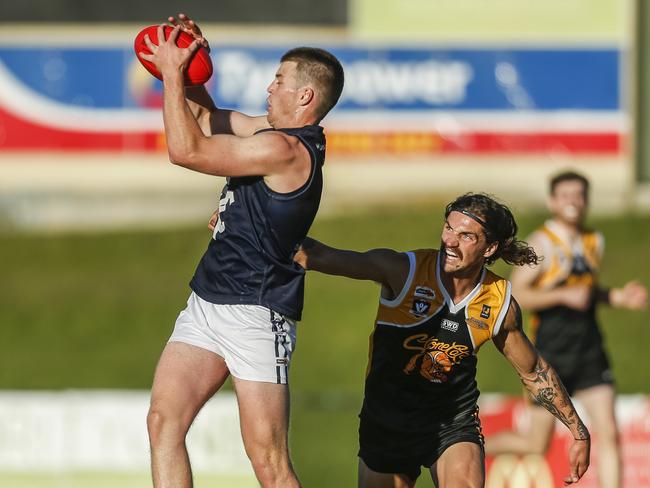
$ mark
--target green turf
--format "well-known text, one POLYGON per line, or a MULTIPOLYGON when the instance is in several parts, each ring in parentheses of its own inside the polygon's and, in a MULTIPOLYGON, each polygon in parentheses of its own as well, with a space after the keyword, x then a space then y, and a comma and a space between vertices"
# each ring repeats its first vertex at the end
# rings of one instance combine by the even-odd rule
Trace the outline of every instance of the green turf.
MULTIPOLYGON (((187 284, 209 238, 208 231, 187 229, 141 233, 127 232, 96 235, 0 236, 2 275, 0 282, 0 323, 3 329, 0 344, 0 388, 21 389, 100 388, 149 388, 157 357, 189 292, 187 284)), ((308 275, 304 318, 301 324, 292 370, 293 407, 291 437, 294 462, 306 487, 353 486, 356 474, 357 422, 367 356, 367 342, 376 309, 378 285, 315 274, 308 275)), ((438 245, 442 217, 439 204, 407 210, 396 209, 317 220, 311 235, 333 245, 363 250, 374 247, 391 247, 404 250, 438 245)), ((617 312, 603 308, 600 316, 621 393, 650 392, 646 371, 650 370, 648 313, 617 312)), ((650 217, 627 216, 622 218, 593 219, 593 225, 603 230, 608 241, 602 283, 618 284, 635 277, 650 285, 648 249, 650 242, 650 217)), ((487 344, 479 356, 479 383, 483 391, 518 394, 521 386, 510 366, 487 344)), ((542 221, 542 216, 519 215, 522 237, 542 221)), ((0 477, 1 486, 24 486, 3 483, 0 477)))

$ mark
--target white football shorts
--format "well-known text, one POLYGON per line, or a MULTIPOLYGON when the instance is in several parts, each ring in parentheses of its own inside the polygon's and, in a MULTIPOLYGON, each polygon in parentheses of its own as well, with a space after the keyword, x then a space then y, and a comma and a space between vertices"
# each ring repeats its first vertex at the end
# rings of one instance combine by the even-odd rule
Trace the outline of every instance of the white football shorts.
POLYGON ((291 357, 296 341, 296 322, 263 306, 255 305, 226 305, 207 302, 192 292, 188 300, 186 308, 179 314, 169 342, 181 342, 203 348, 223 357, 230 372, 234 377, 246 380, 284 384, 288 384, 288 371, 291 357))

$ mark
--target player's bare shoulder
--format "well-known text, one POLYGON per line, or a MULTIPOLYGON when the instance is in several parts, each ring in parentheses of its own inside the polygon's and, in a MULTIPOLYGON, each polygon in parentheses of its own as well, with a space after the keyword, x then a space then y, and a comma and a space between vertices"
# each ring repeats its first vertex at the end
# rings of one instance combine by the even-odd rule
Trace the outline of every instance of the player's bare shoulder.
POLYGON ((297 136, 288 134, 278 130, 264 130, 257 133, 252 137, 262 139, 275 160, 274 170, 264 176, 265 183, 274 191, 281 193, 288 193, 299 189, 308 182, 312 169, 312 159, 308 149, 297 136))
POLYGON ((280 130, 270 128, 256 131, 251 137, 255 144, 263 144, 272 155, 274 160, 288 164, 300 163, 304 160, 310 163, 310 157, 309 152, 305 146, 297 136, 286 133, 280 130))

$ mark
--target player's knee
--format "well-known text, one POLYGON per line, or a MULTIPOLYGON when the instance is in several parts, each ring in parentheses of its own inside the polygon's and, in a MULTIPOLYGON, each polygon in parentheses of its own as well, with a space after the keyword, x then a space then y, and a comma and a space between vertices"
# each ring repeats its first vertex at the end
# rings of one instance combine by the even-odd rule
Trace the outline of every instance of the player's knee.
MULTIPOLYGON (((458 459, 447 462, 445 468, 439 473, 435 473, 438 477, 440 483, 436 486, 441 486, 453 488, 482 488, 484 485, 484 480, 483 457, 479 458, 468 458, 462 460, 458 459)), ((432 480, 434 473, 432 470, 432 480)))
POLYGON ((282 465, 285 464, 283 457, 273 449, 256 449, 248 452, 248 456, 255 471, 274 473, 281 470, 282 465))
POLYGON ((550 437, 545 437, 537 439, 531 439, 529 445, 530 449, 529 450, 529 454, 538 455, 542 456, 546 453, 549 448, 550 444, 550 437))
POLYGON ((152 443, 156 443, 164 427, 165 423, 165 416, 160 410, 151 408, 150 409, 147 416, 147 427, 150 439, 152 443))
POLYGON ((535 431, 533 434, 526 438, 527 440, 528 449, 527 453, 529 454, 542 456, 548 451, 554 434, 554 423, 551 423, 548 428, 535 431))
POLYGON ((601 444, 609 447, 610 448, 619 446, 619 434, 615 424, 613 425, 609 425, 601 426, 597 433, 598 441, 601 444))
POLYGON ((177 438, 183 440, 188 430, 184 425, 185 423, 179 418, 160 408, 154 407, 150 407, 147 417, 147 428, 152 445, 158 443, 162 437, 174 439, 177 438))

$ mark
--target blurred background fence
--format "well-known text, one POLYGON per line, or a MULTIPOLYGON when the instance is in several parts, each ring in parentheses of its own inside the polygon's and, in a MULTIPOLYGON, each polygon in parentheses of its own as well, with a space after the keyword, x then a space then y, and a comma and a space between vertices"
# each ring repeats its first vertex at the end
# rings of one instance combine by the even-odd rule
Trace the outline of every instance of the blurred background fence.
MULTIPOLYGON (((204 225, 216 203, 223 181, 169 165, 162 131, 161 84, 141 68, 133 53, 132 40, 142 26, 160 22, 180 9, 197 20, 210 40, 215 73, 206 86, 219 106, 264 114, 266 90, 282 53, 295 45, 318 45, 338 55, 346 71, 346 85, 340 105, 323 121, 329 142, 323 206, 313 230, 315 236, 339 246, 359 248, 386 246, 404 249, 437 245, 442 202, 468 190, 492 192, 516 210, 524 235, 542 221, 548 175, 566 167, 581 170, 592 180, 593 223, 605 231, 608 247, 603 279, 617 285, 634 276, 649 284, 650 194, 648 63, 650 11, 643 0, 548 0, 544 2, 513 0, 395 0, 277 1, 157 2, 154 8, 129 2, 26 1, 0 4, 0 250, 2 255, 0 389, 13 390, 79 391, 147 390, 158 355, 188 292, 186 284, 207 241, 204 225)), ((360 405, 367 340, 378 292, 372 284, 344 283, 321 275, 308 278, 306 312, 293 370, 294 415, 291 435, 298 469, 307 486, 354 486, 356 465, 356 414, 360 405)), ((647 412, 648 315, 604 312, 603 320, 624 333, 606 334, 621 391, 632 396, 623 411, 647 412)), ((0 456, 0 478, 14 486, 87 486, 88 480, 78 469, 20 470, 0 456)), ((516 376, 492 351, 481 352, 480 381, 483 392, 517 394, 516 376)), ((638 436, 627 438, 628 459, 650 459, 650 426, 640 420, 629 429, 638 436)), ((641 462, 626 465, 627 486, 650 486, 650 473, 641 462)), ((126 481, 119 470, 94 475, 92 483, 147 485, 146 474, 126 481)), ((250 476, 220 468, 205 480, 251 486, 250 476)), ((0 428, 14 437, 36 417, 24 416, 0 428)), ((16 445, 0 438, 0 452, 17 460, 16 445)), ((233 403, 231 412, 224 425, 237 421, 233 403)), ((492 400, 512 413, 513 404, 492 400)), ((32 435, 55 435, 45 428, 32 435)), ((0 402, 16 402, 10 394, 0 402)))

